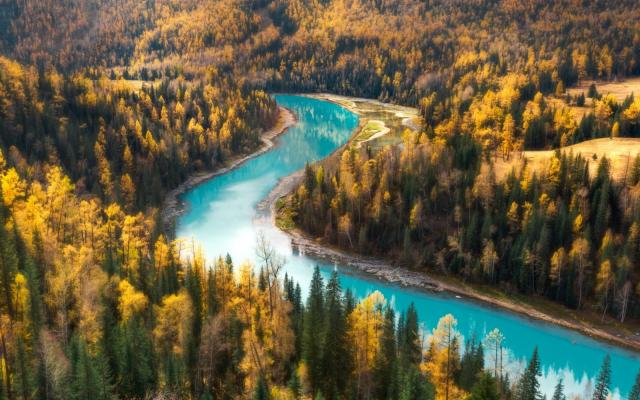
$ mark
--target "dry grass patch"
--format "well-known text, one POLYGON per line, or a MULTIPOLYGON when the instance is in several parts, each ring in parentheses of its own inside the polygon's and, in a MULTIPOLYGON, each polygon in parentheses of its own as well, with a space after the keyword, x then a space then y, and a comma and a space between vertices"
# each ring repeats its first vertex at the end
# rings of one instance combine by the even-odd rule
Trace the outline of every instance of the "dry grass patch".
POLYGON ((551 105, 557 108, 567 107, 572 111, 575 121, 579 123, 582 119, 587 113, 592 111, 592 103, 591 99, 585 99, 585 105, 581 107, 576 105, 571 105, 566 103, 565 100, 555 97, 547 97, 545 100, 551 105))
MULTIPOLYGON (((601 138, 583 142, 562 148, 561 152, 580 154, 589 161, 589 171, 591 176, 595 175, 600 159, 606 156, 611 162, 612 177, 617 180, 623 180, 627 176, 636 156, 640 153, 640 138, 601 138)), ((527 168, 538 173, 543 172, 548 164, 548 160, 554 155, 555 150, 544 150, 542 151, 526 151, 521 155, 513 154, 510 160, 503 160, 501 156, 495 160, 494 165, 495 174, 498 179, 504 178, 515 168, 516 172, 520 171, 526 162, 527 168)))
POLYGON ((591 84, 595 84, 598 92, 603 95, 611 94, 620 102, 624 101, 626 97, 632 94, 636 96, 640 95, 640 77, 635 77, 617 82, 613 82, 583 81, 578 85, 567 90, 568 94, 575 96, 583 93, 587 97, 588 90, 591 84))
POLYGON ((110 89, 114 90, 129 91, 140 91, 144 87, 150 87, 159 85, 162 82, 158 81, 129 80, 121 79, 116 79, 114 80, 105 80, 110 89))

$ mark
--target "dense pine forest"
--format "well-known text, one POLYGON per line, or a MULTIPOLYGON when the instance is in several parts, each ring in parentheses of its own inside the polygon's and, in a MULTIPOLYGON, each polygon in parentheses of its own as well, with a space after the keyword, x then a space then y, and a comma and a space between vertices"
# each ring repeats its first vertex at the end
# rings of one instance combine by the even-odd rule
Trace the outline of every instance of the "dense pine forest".
MULTIPOLYGON (((329 92, 374 98, 419 107, 426 123, 420 134, 407 134, 402 145, 381 150, 349 149, 332 161, 307 168, 304 180, 287 202, 299 227, 354 252, 375 252, 410 268, 458 276, 511 291, 544 296, 574 309, 597 309, 603 318, 632 319, 640 318, 640 215, 638 211, 640 159, 630 166, 623 180, 613 179, 608 159, 593 160, 558 152, 543 172, 514 171, 505 180, 496 179, 492 164, 530 149, 551 149, 597 137, 640 136, 640 100, 600 95, 595 85, 586 96, 570 96, 565 89, 581 81, 618 79, 640 74, 640 10, 635 1, 387 0, 0 0, 0 399, 192 399, 411 399, 539 400, 541 363, 535 351, 521 375, 509 376, 500 363, 504 337, 499 331, 462 341, 454 315, 445 315, 426 340, 414 307, 398 315, 378 291, 361 300, 342 290, 335 275, 325 282, 317 269, 305 299, 299 285, 281 273, 281 260, 266 239, 256 244, 261 265, 236 264, 228 256, 206 261, 198 248, 176 240, 161 222, 160 209, 166 194, 196 172, 213 170, 258 148, 261 132, 277 123, 278 109, 268 91, 329 92), (580 120, 571 113, 573 105, 590 108, 580 120), (598 163, 597 173, 590 177, 587 164, 598 163)), ((611 367, 605 357, 591 397, 603 400, 609 395, 611 367)), ((640 374, 628 398, 640 400, 640 374)), ((565 399, 560 381, 552 400, 565 399)))

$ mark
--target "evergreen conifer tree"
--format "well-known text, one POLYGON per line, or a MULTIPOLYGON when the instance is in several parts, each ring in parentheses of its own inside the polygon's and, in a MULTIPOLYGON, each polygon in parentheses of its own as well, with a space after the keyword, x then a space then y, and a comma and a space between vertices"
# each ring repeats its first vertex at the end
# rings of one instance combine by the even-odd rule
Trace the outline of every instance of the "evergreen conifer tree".
POLYGON ((473 387, 471 394, 468 400, 499 400, 501 396, 499 396, 495 379, 491 374, 487 373, 482 373, 473 387))
POLYGON ((316 267, 311 282, 304 320, 303 343, 303 355, 308 368, 311 388, 314 394, 320 389, 322 382, 322 344, 325 320, 324 297, 324 288, 323 279, 317 266, 316 267))
POLYGON ((111 400, 113 397, 112 392, 112 388, 106 360, 99 356, 95 358, 90 355, 84 340, 77 336, 73 336, 70 345, 71 377, 70 394, 72 399, 87 400, 111 400))
POLYGON ((566 400, 566 397, 564 393, 564 387, 563 380, 564 379, 560 378, 555 388, 552 400, 566 400))
POLYGON ((395 314, 392 308, 387 306, 385 313, 385 317, 382 336, 381 340, 380 349, 376 355, 374 371, 374 390, 375 398, 384 399, 392 399, 397 397, 397 349, 395 331, 395 314))
POLYGON ((538 400, 542 398, 539 390, 539 383, 538 378, 540 374, 540 362, 538 356, 538 349, 536 347, 529 363, 525 371, 518 384, 515 400, 538 400))
POLYGON ((472 389, 478 379, 479 373, 484 369, 484 352, 482 344, 478 342, 474 334, 471 339, 467 341, 465 348, 465 352, 461 360, 461 369, 458 380, 458 385, 463 389, 467 391, 472 389))
POLYGON ((611 371, 610 356, 606 355, 597 378, 594 392, 593 396, 593 400, 607 400, 609 393, 609 389, 611 377, 611 371))
POLYGON ((299 399, 301 397, 302 393, 302 385, 298 374, 297 371, 293 371, 293 372, 290 379, 288 383, 288 387, 292 392, 294 396, 295 399, 299 399))
POLYGON ((324 349, 322 353, 322 391, 327 400, 332 400, 338 398, 340 393, 345 389, 350 368, 349 351, 347 344, 347 322, 343 307, 341 289, 337 272, 333 271, 326 289, 326 321, 323 345, 324 349))
POLYGON ((141 322, 134 319, 126 323, 120 331, 119 344, 119 377, 120 381, 119 388, 123 395, 127 397, 144 397, 146 393, 154 387, 156 380, 156 371, 154 367, 153 352, 151 340, 147 335, 141 322))
POLYGON ((266 400, 270 399, 269 391, 265 380, 262 376, 260 376, 253 396, 253 400, 266 400))
POLYGON ((407 310, 403 320, 404 320, 404 324, 401 330, 403 335, 399 338, 401 350, 403 355, 409 363, 417 364, 421 358, 421 346, 419 334, 418 315, 414 303, 411 303, 407 310))

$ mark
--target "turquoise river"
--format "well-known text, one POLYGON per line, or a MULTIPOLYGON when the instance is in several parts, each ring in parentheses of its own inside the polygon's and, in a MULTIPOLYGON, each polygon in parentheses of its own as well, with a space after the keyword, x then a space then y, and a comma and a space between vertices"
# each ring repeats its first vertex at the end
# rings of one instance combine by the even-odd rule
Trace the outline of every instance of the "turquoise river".
POLYGON ((589 391, 605 355, 610 354, 612 362, 614 399, 625 399, 640 367, 640 354, 594 340, 581 334, 449 294, 434 293, 403 287, 355 272, 344 266, 330 264, 293 251, 288 237, 272 225, 269 216, 256 212, 256 206, 265 198, 281 179, 304 167, 305 163, 319 160, 326 157, 347 141, 358 124, 358 116, 336 104, 301 96, 275 95, 277 102, 297 114, 298 122, 279 137, 274 148, 246 162, 234 170, 214 178, 183 194, 180 199, 186 204, 186 211, 178 218, 176 237, 194 240, 201 245, 208 259, 229 253, 237 264, 244 261, 255 261, 255 244, 258 233, 263 232, 269 240, 286 259, 286 272, 305 288, 308 284, 315 265, 319 266, 326 278, 333 269, 338 270, 343 288, 351 288, 360 298, 377 289, 398 310, 403 310, 412 302, 416 304, 424 334, 429 334, 441 316, 452 313, 458 321, 458 331, 466 337, 474 333, 480 337, 497 327, 506 337, 505 368, 510 369, 512 377, 519 373, 537 344, 544 369, 540 384, 548 397, 559 377, 563 377, 567 395, 576 394, 582 396, 589 391))

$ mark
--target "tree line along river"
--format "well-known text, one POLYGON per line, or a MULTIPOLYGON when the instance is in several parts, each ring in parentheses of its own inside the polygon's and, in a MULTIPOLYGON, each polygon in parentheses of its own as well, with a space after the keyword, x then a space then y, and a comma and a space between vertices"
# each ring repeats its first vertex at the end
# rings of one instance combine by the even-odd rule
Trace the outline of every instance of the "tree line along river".
POLYGON ((398 311, 405 310, 412 301, 416 306, 425 335, 429 334, 442 316, 452 313, 458 321, 458 329, 464 338, 474 334, 481 338, 496 327, 506 338, 505 368, 514 376, 525 365, 535 346, 539 348, 542 368, 541 389, 549 398, 558 379, 563 376, 568 399, 573 394, 582 395, 595 377, 606 354, 611 356, 614 398, 625 399, 640 365, 640 354, 591 339, 579 333, 444 293, 433 293, 400 286, 355 272, 348 267, 332 264, 295 252, 292 248, 289 237, 271 224, 270 216, 257 213, 256 207, 271 191, 281 179, 303 168, 305 163, 323 159, 348 141, 358 123, 358 116, 334 103, 296 95, 275 95, 278 104, 292 110, 299 121, 279 137, 274 148, 251 159, 225 174, 216 177, 184 193, 180 198, 186 205, 186 211, 177 219, 176 237, 196 240, 209 260, 230 253, 236 265, 245 260, 256 262, 255 247, 257 235, 262 231, 280 254, 286 257, 285 271, 306 290, 316 264, 326 278, 334 268, 338 270, 343 288, 349 288, 360 298, 377 289, 398 311))

